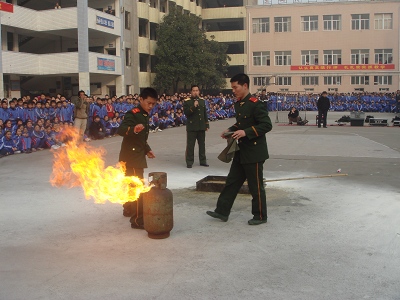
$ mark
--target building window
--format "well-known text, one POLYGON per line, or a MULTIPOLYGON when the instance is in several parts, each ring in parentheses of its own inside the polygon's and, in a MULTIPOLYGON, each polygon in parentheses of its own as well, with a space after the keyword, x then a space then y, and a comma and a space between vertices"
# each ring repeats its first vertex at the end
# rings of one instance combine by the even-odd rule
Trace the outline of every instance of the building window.
POLYGON ((351 76, 351 85, 369 85, 369 76, 351 76))
POLYGON ((384 75, 382 76, 374 76, 374 85, 392 85, 392 76, 384 75))
POLYGON ((129 11, 125 11, 125 28, 126 30, 130 30, 131 28, 131 15, 129 11))
POLYGON ((140 17, 139 22, 139 37, 147 37, 148 35, 148 22, 149 24, 148 20, 142 19, 140 17))
POLYGON ((369 29, 369 14, 352 14, 352 30, 365 30, 369 29))
POLYGON ((148 72, 149 62, 149 55, 145 54, 139 54, 139 68, 140 72, 148 72))
POLYGON ((279 66, 282 65, 291 65, 291 51, 275 51, 275 65, 279 66))
POLYGON ((270 27, 269 18, 254 18, 253 21, 253 33, 266 33, 270 31, 270 27))
POLYGON ((368 64, 369 62, 369 49, 352 49, 351 52, 351 64, 368 64))
POLYGON ((253 80, 253 84, 256 86, 264 86, 268 84, 269 80, 269 78, 265 77, 254 77, 253 80))
POLYGON ((270 52, 268 51, 264 51, 262 52, 253 52, 253 65, 256 66, 270 66, 270 52))
POLYGON ((130 48, 126 48, 125 51, 125 65, 127 66, 131 66, 131 50, 130 48))
POLYGON ((324 76, 324 85, 341 85, 341 76, 324 76))
POLYGON ((375 64, 391 64, 393 59, 392 50, 393 49, 375 49, 375 64))
POLYGON ((390 13, 381 13, 379 14, 375 14, 375 29, 378 30, 388 30, 393 28, 393 23, 392 18, 393 20, 393 15, 390 13))
POLYGON ((301 19, 301 25, 302 31, 306 31, 304 32, 311 31, 317 31, 318 29, 318 16, 302 16, 301 19))
POLYGON ((158 1, 156 0, 150 0, 149 6, 153 8, 157 8, 157 5, 158 1))
POLYGON ((318 85, 318 76, 302 76, 301 79, 301 84, 304 85, 318 85))
POLYGON ((324 50, 324 64, 326 65, 337 64, 341 64, 341 50, 324 50))
POLYGON ((152 40, 156 41, 157 39, 157 32, 158 24, 156 23, 150 23, 150 40, 152 40))
POLYGON ((275 32, 291 32, 291 17, 274 17, 275 32))
POLYGON ((291 77, 277 77, 276 80, 276 85, 291 85, 291 77))
POLYGON ((324 26, 324 30, 326 31, 330 31, 341 30, 341 15, 325 15, 323 16, 324 26))
POLYGON ((302 65, 318 65, 318 50, 302 50, 301 53, 301 59, 302 65))

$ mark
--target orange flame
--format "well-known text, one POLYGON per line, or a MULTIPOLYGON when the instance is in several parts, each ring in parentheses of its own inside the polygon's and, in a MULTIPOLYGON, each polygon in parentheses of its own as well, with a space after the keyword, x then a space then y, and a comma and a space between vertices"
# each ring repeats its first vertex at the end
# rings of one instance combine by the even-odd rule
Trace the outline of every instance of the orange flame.
POLYGON ((53 170, 50 180, 51 185, 58 187, 65 186, 70 188, 78 186, 82 186, 86 199, 93 198, 96 203, 105 203, 106 201, 122 204, 129 201, 133 201, 137 200, 140 194, 147 192, 152 188, 144 185, 143 181, 139 178, 134 176, 125 176, 125 164, 119 163, 115 167, 111 166, 105 167, 105 163, 103 159, 105 152, 104 148, 96 148, 86 143, 81 142, 82 137, 80 137, 76 129, 71 127, 62 128, 61 139, 67 146, 53 151, 54 155, 53 170))

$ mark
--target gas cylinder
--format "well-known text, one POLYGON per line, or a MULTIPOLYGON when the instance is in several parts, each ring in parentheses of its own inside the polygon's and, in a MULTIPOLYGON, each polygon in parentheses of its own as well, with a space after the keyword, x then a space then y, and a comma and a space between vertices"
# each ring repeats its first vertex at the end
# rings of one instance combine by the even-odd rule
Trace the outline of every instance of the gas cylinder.
POLYGON ((144 228, 148 233, 148 237, 154 239, 163 239, 169 237, 173 226, 173 196, 171 191, 167 188, 167 174, 164 172, 151 172, 149 175, 149 181, 153 186, 149 192, 143 194, 143 206, 144 228), (153 179, 150 181, 150 176, 153 179))

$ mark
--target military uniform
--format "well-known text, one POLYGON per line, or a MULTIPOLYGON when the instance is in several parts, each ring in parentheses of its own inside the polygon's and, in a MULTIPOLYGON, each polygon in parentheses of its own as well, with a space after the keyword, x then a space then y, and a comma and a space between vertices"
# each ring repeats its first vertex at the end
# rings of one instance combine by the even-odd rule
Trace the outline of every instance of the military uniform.
POLYGON ((185 159, 186 157, 186 163, 188 167, 192 166, 194 162, 194 149, 196 140, 198 141, 199 149, 199 159, 201 165, 207 165, 205 150, 205 131, 209 129, 209 125, 205 100, 201 98, 195 98, 191 97, 184 100, 183 109, 187 119, 186 129, 187 133, 187 141, 185 159), (195 107, 194 103, 197 99, 199 105, 195 107))
MULTIPOLYGON (((139 106, 126 113, 123 121, 118 129, 118 134, 124 137, 123 139, 119 156, 119 161, 126 163, 126 176, 136 176, 143 179, 144 172, 144 168, 147 168, 146 155, 151 149, 147 142, 149 131, 149 117, 147 112, 139 105, 139 106), (144 128, 141 132, 137 133, 134 132, 134 127, 139 124, 143 124, 144 128)), ((128 202, 123 205, 124 209, 123 214, 126 216, 131 216, 131 221, 132 227, 139 228, 143 227, 143 200, 141 195, 136 202, 128 202)))
POLYGON ((244 130, 247 135, 238 140, 239 149, 235 154, 229 173, 227 177, 225 186, 218 199, 217 206, 214 212, 223 216, 227 219, 229 215, 236 196, 244 182, 247 179, 249 190, 252 196, 252 208, 253 220, 267 220, 267 213, 266 198, 263 180, 263 164, 265 160, 269 158, 267 144, 265 134, 272 129, 272 124, 267 111, 262 102, 248 94, 245 98, 239 100, 235 103, 236 119, 236 123, 228 129, 229 131, 244 130))

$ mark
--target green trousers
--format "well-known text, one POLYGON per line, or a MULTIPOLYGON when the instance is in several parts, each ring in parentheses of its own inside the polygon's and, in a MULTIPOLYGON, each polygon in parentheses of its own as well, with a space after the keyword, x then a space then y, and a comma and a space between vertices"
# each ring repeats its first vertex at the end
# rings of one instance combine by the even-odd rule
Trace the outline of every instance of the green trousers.
POLYGON ((252 209, 253 219, 262 220, 267 219, 267 214, 266 195, 263 180, 263 167, 264 161, 255 163, 245 164, 240 164, 240 153, 237 151, 233 160, 229 173, 227 177, 225 186, 219 196, 215 212, 225 216, 229 216, 232 207, 238 193, 245 180, 247 179, 249 190, 252 196, 252 209))
MULTIPOLYGON (((131 223, 137 226, 141 226, 144 224, 143 217, 143 198, 142 193, 137 200, 133 202, 128 202, 123 205, 124 209, 125 210, 129 211, 131 214, 130 223, 131 223)), ((143 179, 144 175, 144 169, 140 168, 135 169, 131 167, 127 166, 125 174, 127 176, 135 176, 141 178, 139 179, 143 179)))
POLYGON ((197 140, 199 148, 199 158, 200 164, 207 164, 206 156, 205 151, 205 133, 204 129, 199 131, 187 131, 187 141, 185 159, 186 157, 186 162, 187 166, 192 166, 194 162, 194 151, 196 140, 197 140))

